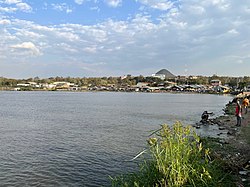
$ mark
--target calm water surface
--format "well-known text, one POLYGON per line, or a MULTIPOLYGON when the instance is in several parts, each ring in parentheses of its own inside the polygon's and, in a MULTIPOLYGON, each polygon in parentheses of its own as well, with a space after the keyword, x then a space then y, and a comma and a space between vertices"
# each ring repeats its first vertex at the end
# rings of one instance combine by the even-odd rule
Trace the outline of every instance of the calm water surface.
POLYGON ((136 163, 125 161, 132 158, 145 147, 147 137, 153 130, 158 129, 160 124, 166 123, 171 124, 177 120, 184 122, 186 124, 192 124, 200 120, 201 113, 205 110, 213 112, 217 115, 223 114, 222 110, 225 105, 232 98, 227 96, 186 94, 112 93, 99 92, 95 93, 53 92, 0 92, 0 120, 0 186, 110 186, 110 182, 108 176, 113 176, 136 169, 136 163))

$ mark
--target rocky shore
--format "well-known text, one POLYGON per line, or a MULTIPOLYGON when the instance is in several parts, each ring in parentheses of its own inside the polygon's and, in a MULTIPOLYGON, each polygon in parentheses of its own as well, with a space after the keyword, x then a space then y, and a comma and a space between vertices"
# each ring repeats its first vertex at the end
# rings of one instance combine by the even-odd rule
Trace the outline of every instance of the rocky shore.
POLYGON ((209 119, 207 123, 205 124, 198 123, 194 125, 197 129, 197 133, 204 137, 205 135, 204 141, 207 146, 211 147, 212 156, 222 161, 225 168, 228 172, 236 176, 237 180, 235 186, 243 187, 250 186, 250 112, 243 114, 242 127, 236 127, 236 118, 234 115, 235 103, 229 102, 224 109, 225 115, 213 119, 209 119))

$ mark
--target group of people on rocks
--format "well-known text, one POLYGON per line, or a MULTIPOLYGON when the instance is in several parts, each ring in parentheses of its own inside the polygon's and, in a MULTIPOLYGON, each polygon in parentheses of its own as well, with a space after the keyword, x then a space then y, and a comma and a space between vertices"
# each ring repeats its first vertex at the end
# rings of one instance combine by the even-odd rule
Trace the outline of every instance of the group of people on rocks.
MULTIPOLYGON (((243 113, 246 114, 247 114, 248 110, 250 95, 245 97, 242 99, 236 98, 232 101, 236 103, 235 114, 237 122, 236 125, 238 127, 242 125, 242 117, 243 113)), ((201 121, 199 121, 203 124, 209 123, 208 122, 209 115, 211 115, 213 114, 213 112, 210 112, 204 111, 201 116, 201 121)))
POLYGON ((238 127, 242 125, 242 115, 244 111, 244 114, 247 114, 248 110, 249 102, 249 96, 248 96, 244 98, 243 99, 241 104, 240 99, 236 99, 236 103, 235 114, 237 121, 236 126, 238 126, 238 127))

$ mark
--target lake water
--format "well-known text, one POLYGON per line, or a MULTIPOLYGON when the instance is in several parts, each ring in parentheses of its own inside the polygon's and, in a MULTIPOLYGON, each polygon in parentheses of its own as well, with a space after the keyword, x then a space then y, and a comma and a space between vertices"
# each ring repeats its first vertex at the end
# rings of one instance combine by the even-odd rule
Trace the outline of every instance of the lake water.
POLYGON ((181 121, 185 124, 193 124, 200 120, 201 113, 205 110, 213 112, 217 115, 223 114, 222 110, 226 103, 233 98, 228 96, 189 94, 175 94, 161 93, 157 94, 145 93, 120 93, 98 92, 94 93, 88 92, 84 93, 74 92, 0 92, 0 114, 1 118, 0 127, 0 186, 110 186, 109 176, 113 176, 136 169, 136 162, 126 162, 138 153, 143 150, 146 145, 146 140, 149 134, 160 127, 159 125, 164 123, 171 124, 177 120, 181 121))

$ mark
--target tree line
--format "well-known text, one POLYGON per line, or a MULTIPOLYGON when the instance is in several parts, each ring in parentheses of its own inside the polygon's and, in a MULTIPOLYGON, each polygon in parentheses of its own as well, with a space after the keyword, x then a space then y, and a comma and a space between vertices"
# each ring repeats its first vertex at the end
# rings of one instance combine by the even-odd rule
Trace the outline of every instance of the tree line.
POLYGON ((148 76, 134 76, 128 75, 124 77, 81 77, 83 78, 77 77, 63 77, 59 76, 47 78, 41 78, 37 77, 25 79, 16 79, 0 77, 0 87, 16 87, 19 83, 35 82, 38 84, 46 84, 44 83, 50 84, 54 82, 61 82, 61 81, 73 83, 80 87, 85 86, 97 86, 120 85, 125 85, 130 86, 135 85, 139 82, 149 82, 152 86, 160 84, 164 84, 166 87, 167 82, 165 81, 170 81, 175 82, 180 85, 185 84, 196 85, 194 84, 203 85, 208 85, 212 79, 213 80, 217 79, 221 81, 223 85, 227 85, 231 87, 236 87, 242 89, 250 84, 250 76, 239 77, 219 76, 215 75, 211 76, 197 76, 194 78, 191 76, 183 78, 178 77, 170 79, 161 80, 160 78, 148 76))

